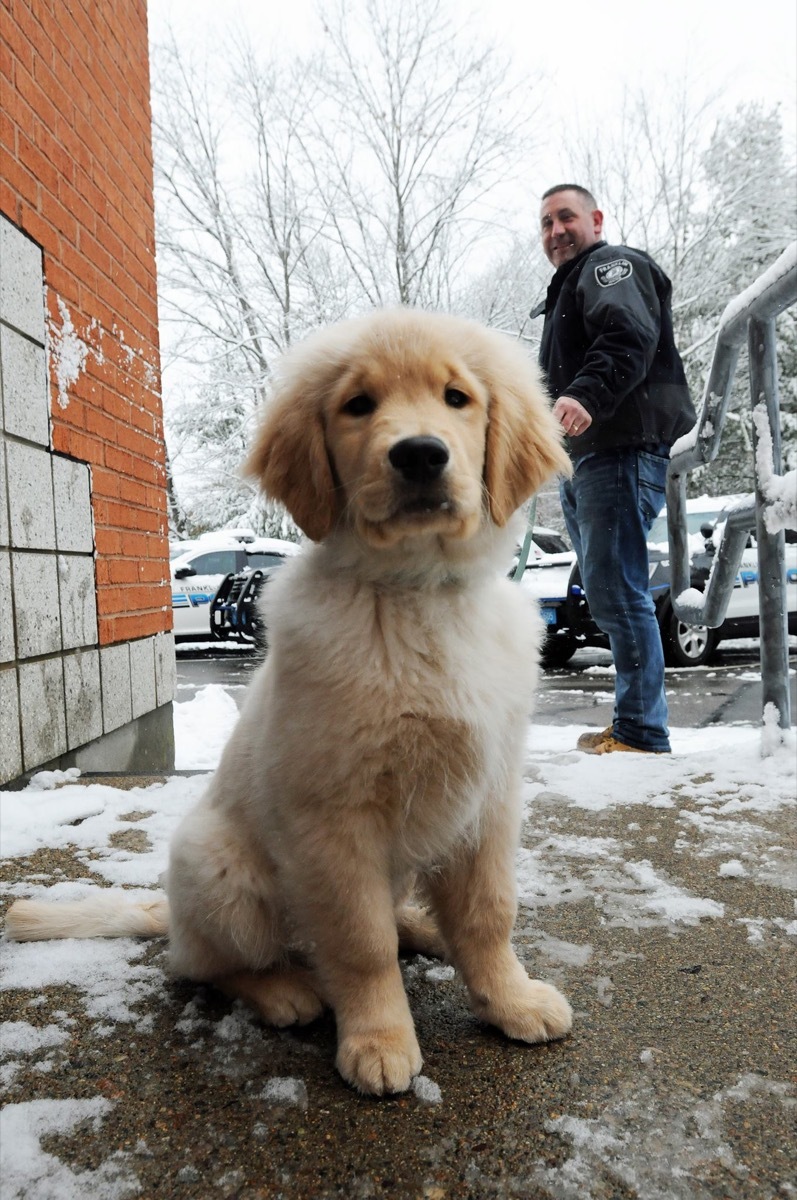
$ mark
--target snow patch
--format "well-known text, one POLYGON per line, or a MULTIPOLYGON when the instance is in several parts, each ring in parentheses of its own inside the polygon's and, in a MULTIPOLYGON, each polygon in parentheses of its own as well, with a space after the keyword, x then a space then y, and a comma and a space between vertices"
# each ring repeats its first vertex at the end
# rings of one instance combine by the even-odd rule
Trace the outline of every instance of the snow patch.
POLYGON ((433 982, 448 982, 454 979, 456 974, 455 968, 450 965, 438 965, 430 968, 425 972, 425 978, 433 982))
POLYGON ((116 1154, 95 1170, 74 1171, 53 1154, 43 1151, 41 1141, 55 1134, 69 1135, 85 1124, 95 1130, 112 1106, 106 1099, 98 1098, 83 1100, 36 1100, 25 1103, 7 1105, 0 1113, 0 1174, 3 1180, 3 1199, 9 1200, 123 1200, 140 1192, 140 1185, 130 1170, 123 1154, 116 1154))
POLYGON ((413 1083, 413 1091, 417 1098, 423 1102, 429 1104, 436 1105, 442 1103, 442 1093, 439 1085, 423 1075, 419 1075, 414 1078, 413 1083))
POLYGON ((56 1025, 49 1025, 42 1027, 36 1027, 25 1021, 6 1021, 0 1028, 0 1056, 7 1057, 13 1053, 21 1053, 30 1054, 62 1044, 70 1038, 68 1032, 56 1025))
POLYGON ((773 445, 768 413, 765 403, 758 403, 753 409, 752 415, 757 435, 756 457, 755 461, 757 478, 760 490, 768 503, 764 511, 764 522, 769 533, 774 534, 783 529, 797 529, 797 470, 791 470, 785 475, 776 474, 773 459, 773 445))
POLYGON ((263 1089, 258 1096, 269 1104, 277 1106, 294 1106, 305 1110, 308 1105, 308 1095, 307 1088, 303 1080, 290 1077, 274 1077, 267 1082, 263 1089))
POLYGON ((733 859, 719 865, 718 876, 726 878, 740 878, 748 876, 748 872, 745 866, 737 859, 733 859))
MULTIPOLYGON (((696 1101, 689 1093, 659 1095, 655 1074, 647 1073, 641 1083, 625 1085, 620 1095, 595 1120, 564 1114, 546 1122, 545 1128, 570 1145, 570 1156, 560 1165, 552 1168, 536 1163, 531 1179, 557 1200, 589 1200, 606 1194, 606 1182, 617 1184, 646 1200, 708 1200, 715 1194, 712 1176, 717 1166, 734 1171, 741 1169, 725 1136, 725 1106, 727 1101, 773 1099, 791 1108, 793 1087, 752 1074, 741 1076, 736 1084, 705 1101, 696 1101)), ((648 1065, 652 1060, 652 1051, 643 1051, 640 1059, 648 1065)))
POLYGON ((642 901, 645 907, 663 916, 671 924, 697 925, 702 918, 718 918, 724 915, 724 905, 713 900, 694 896, 666 880, 661 873, 657 872, 649 861, 645 860, 637 863, 626 863, 625 869, 640 885, 645 895, 642 901))
POLYGON ((214 769, 238 719, 238 707, 223 686, 215 684, 202 687, 190 702, 174 705, 174 724, 176 747, 175 769, 209 770, 214 769))
POLYGON ((49 987, 71 986, 81 993, 86 1013, 99 1020, 125 1024, 135 1023, 141 1019, 135 1007, 165 985, 165 975, 159 968, 142 964, 138 961, 146 951, 146 945, 137 940, 123 938, 88 940, 65 939, 48 942, 44 952, 42 943, 33 942, 25 943, 8 942, 4 947, 0 967, 0 990, 18 989, 39 990, 49 987))
POLYGON ((91 347, 79 337, 75 329, 69 309, 61 297, 56 297, 57 305, 61 319, 60 326, 49 320, 49 356, 57 386, 57 398, 60 408, 65 409, 69 403, 69 389, 74 385, 84 369, 91 347))

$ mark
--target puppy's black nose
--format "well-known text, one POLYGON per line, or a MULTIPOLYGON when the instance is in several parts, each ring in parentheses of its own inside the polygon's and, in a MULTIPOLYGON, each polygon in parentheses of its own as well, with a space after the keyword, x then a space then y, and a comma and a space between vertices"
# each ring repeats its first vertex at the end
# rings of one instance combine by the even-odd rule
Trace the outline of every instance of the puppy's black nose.
POLYGON ((449 460, 449 450, 443 441, 433 436, 417 436, 404 439, 394 444, 388 454, 389 462, 408 482, 427 483, 436 480, 441 474, 449 460))

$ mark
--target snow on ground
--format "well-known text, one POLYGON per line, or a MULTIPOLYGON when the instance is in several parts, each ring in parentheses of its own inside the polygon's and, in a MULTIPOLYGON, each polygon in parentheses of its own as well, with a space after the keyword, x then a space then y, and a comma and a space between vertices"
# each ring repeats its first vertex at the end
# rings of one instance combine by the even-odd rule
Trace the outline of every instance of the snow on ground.
MULTIPOLYGON (((628 1193, 652 1200, 701 1200, 707 1194, 700 1185, 700 1169, 715 1162, 732 1173, 740 1171, 725 1134, 727 1102, 741 1099, 755 1102, 771 1095, 790 1107, 794 1107, 790 1086, 751 1073, 741 1076, 735 1084, 702 1101, 682 1088, 674 1094, 662 1094, 654 1076, 626 1089, 594 1120, 564 1114, 548 1121, 545 1128, 569 1141, 572 1153, 561 1167, 535 1166, 533 1180, 556 1200, 590 1200, 594 1183, 600 1179, 606 1163, 611 1161, 613 1177, 628 1189, 628 1193)), ((649 1067, 654 1060, 653 1052, 645 1052, 644 1064, 649 1067)), ((784 1197, 793 1193, 784 1189, 784 1197)))
POLYGON ((237 720, 238 708, 226 689, 218 685, 209 685, 199 690, 192 701, 174 706, 175 749, 175 766, 177 770, 213 770, 237 720))
POLYGON ((87 1100, 38 1100, 20 1104, 8 1104, 0 1113, 0 1175, 3 1181, 3 1200, 118 1200, 138 1194, 140 1190, 122 1155, 111 1157, 96 1170, 73 1171, 56 1157, 40 1148, 42 1138, 55 1134, 66 1134, 88 1120, 96 1127, 112 1106, 109 1101, 100 1097, 87 1100))
MULTIPOLYGON (((705 880, 740 880, 786 889, 794 878, 793 852, 773 839, 767 819, 796 804, 794 741, 762 757, 762 729, 741 725, 672 730, 673 754, 653 759, 638 755, 588 756, 573 750, 580 728, 533 725, 529 729, 525 779, 526 826, 518 863, 521 933, 533 931, 535 910, 590 901, 608 926, 638 930, 661 927, 674 934, 700 922, 723 919, 724 905, 667 876, 621 838, 557 832, 559 813, 627 812, 629 833, 651 809, 675 810, 684 853, 706 860, 705 880)), ((140 889, 155 887, 165 866, 171 830, 204 789, 207 774, 173 778, 164 784, 124 791, 100 784, 83 785, 69 772, 40 772, 25 791, 2 793, 0 844, 4 860, 70 847, 96 881, 140 889)), ((162 968, 143 962, 148 944, 133 939, 50 942, 45 955, 40 944, 3 944, 0 987, 38 993, 3 1031, 0 1043, 0 1082, 7 1085, 24 1066, 48 1073, 57 1063, 75 1019, 61 1011, 40 1028, 30 1022, 47 986, 73 986, 97 1037, 148 1028, 139 1006, 165 985, 162 968)), ((124 1197, 137 1189, 128 1163, 117 1155, 92 1172, 75 1173, 40 1146, 42 1139, 86 1122, 100 1123, 110 1107, 106 1098, 41 1101, 7 1105, 1 1117, 6 1197, 124 1197)), ((644 1089, 620 1099, 597 1121, 563 1116, 550 1126, 572 1145, 567 1174, 555 1179, 541 1166, 537 1182, 561 1196, 586 1196, 585 1182, 603 1153, 623 1154, 628 1185, 643 1181, 652 1195, 660 1194, 656 1168, 640 1150, 639 1121, 655 1126, 668 1115, 644 1089)), ((214 767, 237 716, 237 708, 221 686, 210 685, 176 710, 177 767, 205 773, 214 767)), ((182 1012, 175 1030, 210 1049, 209 1062, 226 1075, 250 1070, 252 1048, 260 1037, 255 1019, 239 1006, 212 1026, 194 1000, 182 1012)), ((678 1136, 687 1160, 713 1139, 715 1156, 722 1161, 721 1111, 725 1096, 695 1111, 678 1136)), ((94 885, 61 878, 58 867, 49 874, 26 874, 24 882, 2 885, 5 896, 81 897, 94 885)), ((536 948, 546 959, 579 971, 590 963, 593 949, 536 933, 536 948)), ((784 894, 784 917, 767 920, 740 917, 750 943, 797 934, 797 922, 784 894)), ((305 1107, 313 1102, 302 1079, 272 1078, 263 1085, 264 1103, 305 1107)), ((433 986, 446 986, 453 969, 423 961, 405 968, 410 973, 421 970, 433 986)), ((420 1076, 413 1089, 418 1103, 441 1104, 445 1099, 435 1081, 420 1076)), ((606 976, 595 980, 600 1004, 611 1005, 613 984, 606 976)))

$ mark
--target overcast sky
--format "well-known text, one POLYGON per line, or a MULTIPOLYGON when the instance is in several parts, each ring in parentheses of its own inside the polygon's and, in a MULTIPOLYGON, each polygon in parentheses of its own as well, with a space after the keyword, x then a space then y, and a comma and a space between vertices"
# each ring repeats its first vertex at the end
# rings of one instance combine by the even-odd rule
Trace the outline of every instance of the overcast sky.
MULTIPOLYGON (((792 121, 797 105, 797 5, 791 0, 662 0, 656 4, 630 0, 568 0, 560 5, 532 0, 464 0, 454 7, 464 15, 471 11, 477 27, 506 47, 520 68, 549 75, 551 110, 578 111, 586 102, 602 110, 612 106, 623 83, 649 82, 653 73, 678 73, 685 64, 708 85, 722 89, 733 102, 755 99, 781 103, 792 121)), ((192 38, 208 33, 213 45, 226 28, 243 23, 257 36, 299 47, 321 37, 314 0, 246 0, 149 0, 151 36, 159 38, 170 19, 177 33, 192 38)))
MULTIPOLYGON (((624 89, 666 90, 667 80, 680 81, 686 71, 697 102, 715 95, 724 110, 750 100, 780 105, 788 138, 797 138, 797 5, 791 0, 660 0, 657 4, 636 0, 571 0, 558 6, 533 0, 452 0, 452 6, 477 34, 496 42, 510 57, 518 73, 544 80, 531 94, 540 126, 534 160, 515 182, 515 196, 533 195, 568 173, 567 130, 592 127, 596 117, 609 123, 619 107, 624 89)), ((179 37, 213 52, 222 44, 226 31, 244 26, 265 49, 309 49, 324 42, 315 0, 186 0, 149 0, 150 34, 154 42, 164 37, 170 23, 179 37)))

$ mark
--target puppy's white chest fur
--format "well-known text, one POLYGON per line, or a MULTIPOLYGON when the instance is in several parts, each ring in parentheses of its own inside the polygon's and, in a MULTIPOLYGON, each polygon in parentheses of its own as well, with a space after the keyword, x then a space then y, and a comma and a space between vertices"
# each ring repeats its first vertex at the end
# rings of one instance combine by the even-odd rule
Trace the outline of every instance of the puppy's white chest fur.
POLYGON ((484 575, 468 585, 453 583, 422 591, 375 585, 340 573, 320 579, 311 563, 286 566, 270 598, 271 657, 268 666, 268 729, 258 733, 274 740, 274 775, 266 784, 268 804, 284 816, 316 794, 326 811, 339 807, 341 815, 355 808, 376 810, 405 865, 420 865, 441 857, 473 828, 489 795, 505 792, 508 775, 515 770, 534 688, 539 619, 514 586, 497 575, 484 575))

